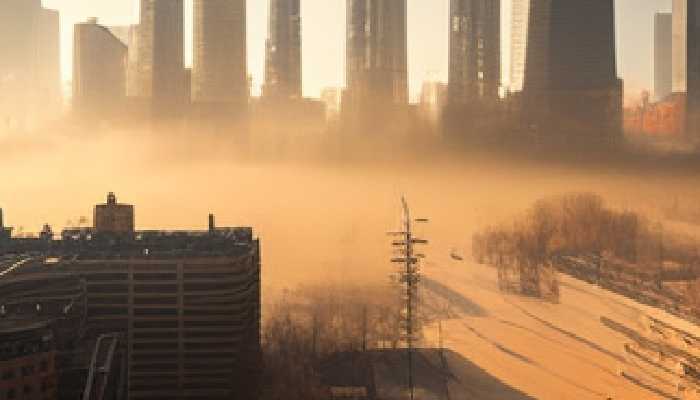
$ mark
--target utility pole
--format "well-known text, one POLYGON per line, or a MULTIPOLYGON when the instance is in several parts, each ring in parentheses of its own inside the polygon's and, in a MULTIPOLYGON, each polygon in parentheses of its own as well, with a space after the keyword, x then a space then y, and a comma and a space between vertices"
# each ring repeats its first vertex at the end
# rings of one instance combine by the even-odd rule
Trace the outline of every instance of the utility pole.
POLYGON ((417 287, 420 277, 419 264, 419 260, 425 257, 425 254, 415 253, 414 245, 428 244, 427 240, 415 238, 412 229, 412 223, 427 223, 428 219, 411 219, 411 215, 409 207, 405 197, 402 197, 402 230, 397 232, 389 232, 390 235, 402 238, 391 242, 399 256, 391 259, 392 263, 400 264, 399 277, 399 282, 404 285, 404 291, 405 311, 403 315, 403 335, 407 344, 408 368, 408 387, 411 400, 414 400, 413 348, 415 337, 415 330, 414 315, 416 306, 417 294, 417 287))

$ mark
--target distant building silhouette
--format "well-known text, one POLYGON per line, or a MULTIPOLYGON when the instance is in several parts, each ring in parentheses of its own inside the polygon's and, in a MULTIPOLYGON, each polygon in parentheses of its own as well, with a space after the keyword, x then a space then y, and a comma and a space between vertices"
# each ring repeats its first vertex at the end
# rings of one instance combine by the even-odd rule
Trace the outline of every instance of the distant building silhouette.
POLYGON ((672 11, 673 25, 672 29, 673 41, 672 57, 673 79, 673 92, 686 92, 687 88, 686 76, 687 74, 687 49, 688 45, 687 38, 687 33, 688 12, 687 8, 688 0, 673 0, 672 7, 672 11))
POLYGON ((56 117, 60 111, 61 101, 59 27, 59 15, 57 11, 41 8, 41 0, 4 0, 0 6, 0 82, 0 127, 15 129, 30 129, 49 119, 56 117))
POLYGON ((346 89, 342 105, 344 117, 348 123, 356 125, 355 130, 369 130, 368 121, 374 121, 373 129, 379 130, 383 128, 376 122, 389 120, 388 115, 408 104, 407 61, 407 10, 406 0, 347 0, 346 65, 346 89))
POLYGON ((691 139, 696 142, 700 142, 700 0, 688 0, 687 9, 688 14, 687 27, 687 132, 691 139))
POLYGON ((529 129, 546 142, 574 146, 578 144, 602 144, 618 141, 622 128, 622 82, 617 78, 614 0, 583 1, 549 0, 531 0, 523 98, 523 115, 529 129))
POLYGON ((449 74, 448 91, 450 105, 463 105, 479 107, 484 104, 497 102, 499 98, 499 90, 501 81, 500 0, 450 0, 450 7, 449 74))
POLYGON ((135 42, 137 55, 134 90, 131 90, 131 95, 147 100, 155 117, 166 117, 179 116, 185 102, 184 33, 184 15, 183 0, 140 0, 140 24, 136 31, 138 36, 135 42))
POLYGON ((493 123, 495 115, 492 113, 499 102, 499 92, 501 84, 501 42, 500 38, 501 22, 501 0, 450 0, 449 68, 448 91, 448 101, 446 113, 447 130, 449 136, 480 135, 485 134, 483 125, 493 123))
POLYGON ((265 80, 263 87, 263 97, 282 98, 301 98, 302 94, 301 33, 301 27, 300 0, 270 0, 269 7, 269 15, 268 36, 266 41, 265 80))
POLYGON ((654 19, 654 56, 653 60, 654 82, 654 99, 657 101, 662 100, 672 93, 673 79, 672 73, 673 67, 673 48, 672 44, 673 40, 673 21, 672 14, 668 13, 656 13, 654 19))
POLYGON ((530 0, 511 0, 511 19, 509 23, 511 31, 510 40, 510 70, 508 71, 509 79, 509 85, 508 90, 511 92, 517 92, 522 91, 523 87, 525 72, 525 67, 527 43, 530 0))
POLYGON ((122 110, 126 94, 126 83, 128 46, 121 40, 108 28, 98 24, 96 19, 93 18, 84 23, 75 24, 74 29, 73 77, 73 112, 83 119, 102 119, 111 117, 122 110))
POLYGON ((194 0, 194 53, 191 86, 192 101, 197 110, 206 114, 212 113, 222 115, 237 114, 247 110, 249 92, 247 70, 246 35, 246 0, 194 0))

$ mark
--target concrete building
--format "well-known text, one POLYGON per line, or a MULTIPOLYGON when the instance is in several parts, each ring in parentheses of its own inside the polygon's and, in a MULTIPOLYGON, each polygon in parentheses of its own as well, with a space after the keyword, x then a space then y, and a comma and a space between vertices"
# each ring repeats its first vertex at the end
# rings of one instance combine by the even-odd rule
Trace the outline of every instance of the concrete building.
POLYGON ((73 112, 82 119, 103 119, 113 117, 118 113, 123 111, 126 89, 127 61, 128 49, 126 45, 106 27, 98 24, 97 20, 93 18, 84 23, 76 24, 74 28, 73 79, 73 112))
POLYGON ((207 114, 211 112, 222 115, 239 114, 247 110, 249 91, 247 71, 246 16, 246 0, 194 0, 194 53, 191 83, 192 102, 198 111, 207 114))
POLYGON ((694 143, 700 143, 700 0, 688 0, 687 9, 688 14, 687 25, 687 133, 694 143))
POLYGON ((138 36, 136 42, 136 63, 132 88, 130 95, 139 98, 144 99, 151 109, 152 115, 158 118, 180 116, 183 105, 188 100, 184 98, 185 90, 184 41, 184 15, 183 0, 140 0, 140 23, 136 32, 138 36))
POLYGON ((265 82, 263 86, 263 96, 268 97, 286 99, 297 99, 302 97, 301 30, 301 17, 300 0, 270 0, 269 7, 269 15, 268 36, 266 43, 265 82))
POLYGON ((614 0, 575 2, 560 0, 531 0, 530 7, 523 101, 523 117, 527 124, 527 129, 546 143, 560 144, 568 147, 587 144, 595 146, 617 142, 621 136, 622 126, 622 82, 617 78, 614 0))
POLYGON ((672 31, 673 39, 672 50, 673 86, 672 90, 675 92, 686 92, 687 88, 686 78, 687 62, 687 32, 688 10, 687 11, 688 0, 673 0, 672 7, 672 12, 673 24, 672 31))
POLYGON ((386 118, 388 112, 406 105, 408 100, 407 65, 407 9, 406 0, 347 0, 346 65, 346 90, 343 101, 343 112, 351 122, 362 123, 369 120, 378 121, 386 118))
POLYGON ((654 82, 654 97, 655 101, 660 101, 664 99, 672 93, 673 81, 673 61, 672 52, 673 35, 672 31, 673 23, 672 14, 668 13, 656 13, 654 19, 654 56, 653 60, 654 82))
POLYGON ((59 48, 59 12, 42 8, 40 0, 7 0, 2 3, 0 17, 0 60, 0 128, 7 129, 30 130, 57 116, 61 106, 61 94, 59 48))
POLYGON ((56 355, 53 334, 47 323, 38 323, 25 326, 12 321, 8 322, 3 320, 0 324, 0 399, 37 399, 54 400, 58 398, 55 359, 56 355))
MULTIPOLYGON (((17 318, 29 321, 43 319, 50 309, 78 315, 63 325, 72 327, 70 341, 61 345, 66 363, 60 366, 77 373, 61 375, 58 384, 61 390, 75 388, 81 393, 100 380, 91 381, 89 371, 104 374, 118 372, 119 368, 99 368, 101 363, 91 362, 85 350, 95 348, 95 354, 102 354, 99 337, 123 337, 124 348, 118 351, 124 358, 125 379, 105 379, 103 383, 122 383, 114 387, 115 393, 122 389, 129 400, 161 398, 174 399, 256 399, 261 358, 260 351, 260 248, 251 228, 217 228, 210 217, 208 229, 197 231, 137 231, 131 236, 116 238, 113 233, 94 229, 84 234, 77 232, 63 232, 61 240, 47 242, 36 239, 14 239, 8 246, 0 247, 0 314, 5 310, 17 318), (9 309, 2 305, 35 301, 37 292, 42 292, 41 313, 23 305, 9 309), (70 288, 61 289, 62 296, 55 296, 63 279, 70 288)), ((74 395, 62 398, 78 398, 74 395)))

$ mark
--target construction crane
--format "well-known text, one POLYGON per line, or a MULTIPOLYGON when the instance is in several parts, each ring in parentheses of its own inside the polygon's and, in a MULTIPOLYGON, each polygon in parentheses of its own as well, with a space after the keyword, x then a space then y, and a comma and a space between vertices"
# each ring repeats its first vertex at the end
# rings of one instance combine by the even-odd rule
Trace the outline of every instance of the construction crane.
POLYGON ((390 262, 399 264, 398 280, 400 284, 404 286, 403 291, 404 295, 403 299, 405 307, 402 317, 402 336, 406 339, 408 362, 408 388, 411 400, 414 399, 413 352, 416 330, 415 320, 417 295, 417 288, 420 277, 419 261, 426 256, 415 252, 415 246, 427 244, 426 240, 415 237, 412 229, 414 223, 428 223, 428 219, 422 218, 412 219, 410 209, 406 200, 402 195, 401 201, 402 205, 402 226, 400 231, 388 233, 398 238, 391 242, 399 257, 393 257, 390 262))

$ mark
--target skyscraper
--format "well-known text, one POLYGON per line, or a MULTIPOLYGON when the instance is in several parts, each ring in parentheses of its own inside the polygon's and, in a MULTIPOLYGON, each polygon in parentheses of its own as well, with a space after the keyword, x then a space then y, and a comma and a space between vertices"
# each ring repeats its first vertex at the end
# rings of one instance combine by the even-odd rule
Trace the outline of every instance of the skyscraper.
POLYGON ((59 15, 57 11, 41 8, 41 0, 6 0, 1 4, 0 21, 0 94, 0 127, 6 128, 30 129, 55 116, 59 111, 61 99, 60 80, 59 15))
POLYGON ((500 7, 500 0, 451 0, 450 5, 449 75, 448 90, 449 101, 451 105, 462 105, 474 108, 481 108, 485 105, 492 104, 498 101, 501 78, 500 7))
POLYGON ((510 60, 509 83, 509 91, 516 92, 522 91, 523 87, 525 71, 525 66, 528 32, 528 27, 530 0, 511 0, 511 18, 510 25, 511 29, 510 42, 510 60))
POLYGON ((141 0, 140 6, 141 10, 140 24, 137 30, 138 35, 137 46, 136 88, 131 94, 137 97, 150 99, 153 113, 157 116, 169 116, 178 115, 182 105, 185 101, 184 96, 185 73, 184 62, 184 15, 183 0, 141 0))
POLYGON ((73 111, 79 114, 82 118, 95 119, 106 118, 116 113, 123 105, 123 101, 126 95, 126 80, 127 46, 107 28, 98 24, 96 19, 91 19, 84 23, 76 24, 74 28, 73 85, 73 111))
POLYGON ((192 100, 200 110, 212 110, 228 113, 247 106, 249 91, 247 72, 246 39, 246 0, 194 0, 194 54, 192 76, 192 100))
POLYGON ((290 98, 300 98, 302 94, 301 41, 301 27, 300 0, 270 0, 269 7, 269 17, 268 36, 266 44, 265 82, 263 88, 263 96, 267 97, 290 98))
POLYGON ((672 31, 673 23, 672 14, 668 13, 656 13, 654 19, 654 61, 653 65, 654 77, 654 96, 655 100, 662 100, 672 93, 672 83, 673 81, 672 72, 673 66, 672 47, 673 36, 672 31))
POLYGON ((524 86, 524 115, 532 129, 547 136, 550 141, 564 143, 571 145, 577 142, 587 143, 616 141, 621 130, 622 86, 617 76, 615 44, 615 17, 613 0, 583 1, 550 0, 531 0, 524 86))
POLYGON ((695 142, 700 142, 700 0, 688 0, 687 7, 688 18, 687 19, 687 133, 695 142))
POLYGON ((673 0, 672 7, 673 29, 672 27, 673 43, 672 55, 673 75, 673 92, 685 92, 687 89, 686 77, 687 61, 687 35, 688 9, 687 11, 688 0, 673 0))
POLYGON ((407 64, 407 16, 406 0, 347 0, 347 17, 346 78, 347 90, 344 105, 355 110, 373 108, 380 106, 402 105, 408 102, 407 64))

